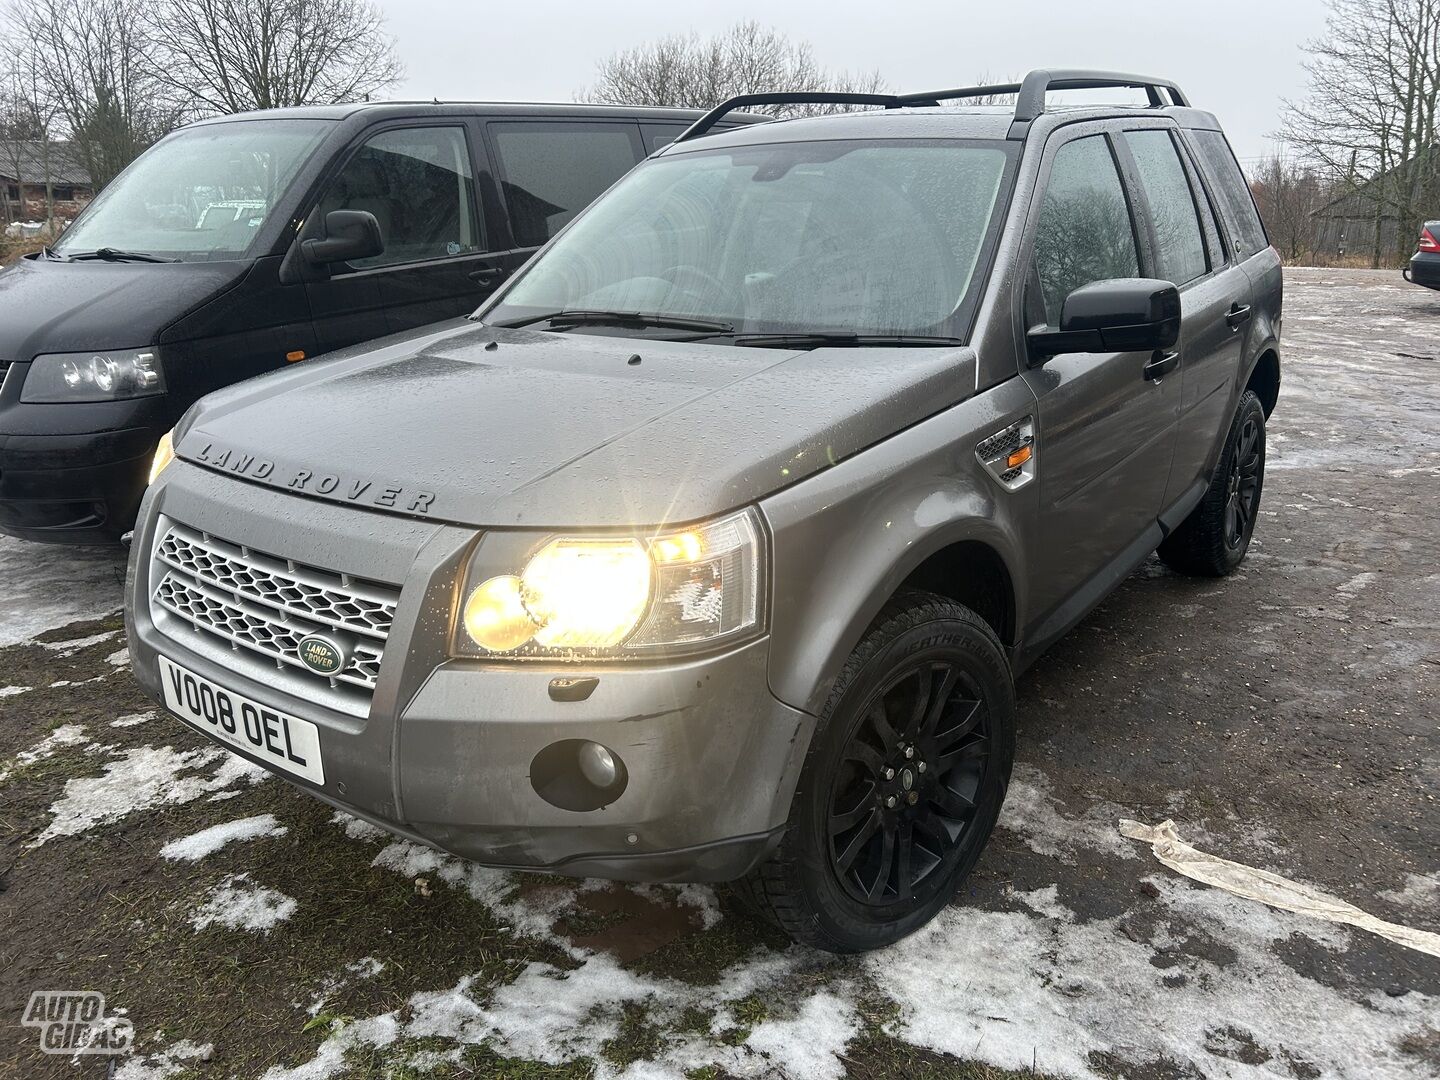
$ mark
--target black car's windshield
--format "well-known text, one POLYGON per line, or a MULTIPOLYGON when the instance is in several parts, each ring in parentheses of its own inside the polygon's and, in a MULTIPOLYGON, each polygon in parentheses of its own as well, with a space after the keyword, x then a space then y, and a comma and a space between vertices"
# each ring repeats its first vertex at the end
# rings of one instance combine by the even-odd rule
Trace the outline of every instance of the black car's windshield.
POLYGON ((482 316, 487 323, 531 323, 543 329, 545 313, 633 312, 657 327, 665 319, 703 320, 728 326, 743 344, 745 335, 813 333, 946 339, 963 330, 954 317, 974 288, 990 224, 1000 200, 1010 156, 1003 143, 888 140, 775 144, 660 156, 631 173, 562 235, 482 316))
POLYGON ((111 183, 54 246, 54 253, 69 258, 84 256, 109 261, 223 260, 249 256, 255 238, 304 161, 334 125, 320 120, 259 120, 203 125, 182 130, 148 150, 111 183))

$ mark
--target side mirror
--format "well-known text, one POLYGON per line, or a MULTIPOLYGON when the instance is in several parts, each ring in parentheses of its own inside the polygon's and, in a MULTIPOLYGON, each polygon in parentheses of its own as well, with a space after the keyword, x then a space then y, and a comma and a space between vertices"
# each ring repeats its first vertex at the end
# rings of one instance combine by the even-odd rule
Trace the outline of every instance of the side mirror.
POLYGON ((358 210, 335 210, 325 214, 325 239, 306 239, 301 246, 305 259, 314 265, 321 266, 377 256, 384 251, 384 243, 378 220, 371 212, 358 210))
POLYGON ((1095 282, 1070 292, 1063 305, 1059 329, 1040 327, 1028 331, 1027 341, 1032 362, 1037 363, 1056 355, 1068 353, 1152 351, 1170 349, 1178 339, 1181 322, 1181 303, 1178 289, 1171 283, 1157 279, 1127 278, 1095 282))

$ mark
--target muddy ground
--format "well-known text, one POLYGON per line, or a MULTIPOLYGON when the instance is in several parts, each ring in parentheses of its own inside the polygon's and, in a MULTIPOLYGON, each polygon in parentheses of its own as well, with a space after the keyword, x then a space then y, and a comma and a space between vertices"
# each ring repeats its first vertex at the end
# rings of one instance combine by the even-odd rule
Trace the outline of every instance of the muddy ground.
POLYGON ((1393 273, 1297 270, 1288 276, 1285 383, 1271 428, 1268 473, 1257 540, 1242 571, 1224 582, 1180 579, 1152 560, 1022 679, 1017 777, 999 830, 963 895, 930 929, 867 959, 836 960, 790 947, 707 888, 635 888, 488 872, 385 837, 249 770, 152 708, 129 675, 118 615, 122 563, 116 555, 0 545, 0 1077, 180 1078, 750 1076, 879 1078, 1124 1077, 1440 1077, 1440 960, 1354 930, 1267 908, 1182 879, 1116 830, 1117 819, 1174 820, 1182 837, 1207 850, 1319 886, 1387 920, 1440 932, 1440 295, 1407 286, 1393 273), (134 1025, 139 1052, 124 1059, 45 1057, 21 1017, 32 990, 96 989, 134 1025), (216 825, 227 828, 188 844, 166 847, 216 825))

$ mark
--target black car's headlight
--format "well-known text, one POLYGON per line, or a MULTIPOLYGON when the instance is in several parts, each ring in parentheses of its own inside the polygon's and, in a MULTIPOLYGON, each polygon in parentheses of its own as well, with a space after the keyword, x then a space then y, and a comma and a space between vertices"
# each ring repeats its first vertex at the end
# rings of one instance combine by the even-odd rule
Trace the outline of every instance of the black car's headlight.
POLYGON ((49 354, 37 356, 31 364, 22 387, 21 400, 26 403, 97 402, 129 399, 164 394, 165 382, 158 353, 154 348, 66 354, 49 354))
POLYGON ((453 653, 460 656, 568 659, 631 658, 698 651, 747 637, 759 631, 763 618, 764 533, 757 511, 750 509, 688 528, 643 536, 487 534, 472 559, 455 618, 453 653))

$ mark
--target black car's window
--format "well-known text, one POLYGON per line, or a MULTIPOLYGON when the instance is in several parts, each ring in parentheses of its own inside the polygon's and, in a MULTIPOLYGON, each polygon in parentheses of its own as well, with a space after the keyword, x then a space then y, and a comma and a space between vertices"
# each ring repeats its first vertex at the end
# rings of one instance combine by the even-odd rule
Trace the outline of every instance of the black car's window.
MULTIPOLYGON (((256 245, 265 224, 288 198, 294 177, 335 126, 330 121, 267 119, 208 123, 184 129, 152 146, 104 189, 54 247, 60 254, 73 255, 108 247, 191 261, 217 261, 257 255, 256 245)), ((63 190, 56 188, 55 197, 63 198, 63 190)))
POLYGON ((482 250, 483 242, 475 209, 472 172, 465 132, 459 127, 423 127, 385 131, 371 138, 350 159, 323 195, 317 211, 321 215, 340 209, 367 211, 376 217, 386 248, 380 255, 349 264, 357 268, 374 268, 456 256, 482 250))
POLYGON ((1247 257, 1268 247, 1268 240, 1247 183, 1230 147, 1223 134, 1217 131, 1191 131, 1190 138, 1204 171, 1220 202, 1237 256, 1247 257))
POLYGON ((1065 144, 1055 156, 1041 211, 1036 239, 1035 262, 1048 324, 1058 325, 1065 298, 1076 289, 1096 281, 1140 276, 1138 249, 1130 209, 1114 157, 1105 136, 1091 136, 1065 144))
POLYGON ((549 123, 499 122, 489 125, 503 178, 502 185, 516 244, 521 247, 541 246, 600 194, 635 165, 642 155, 638 127, 632 123, 549 123))
POLYGON ((1209 270, 1197 207, 1189 181, 1170 134, 1163 129, 1126 131, 1125 138, 1135 162, 1151 213, 1157 243, 1160 275, 1180 287, 1201 277, 1209 270))

